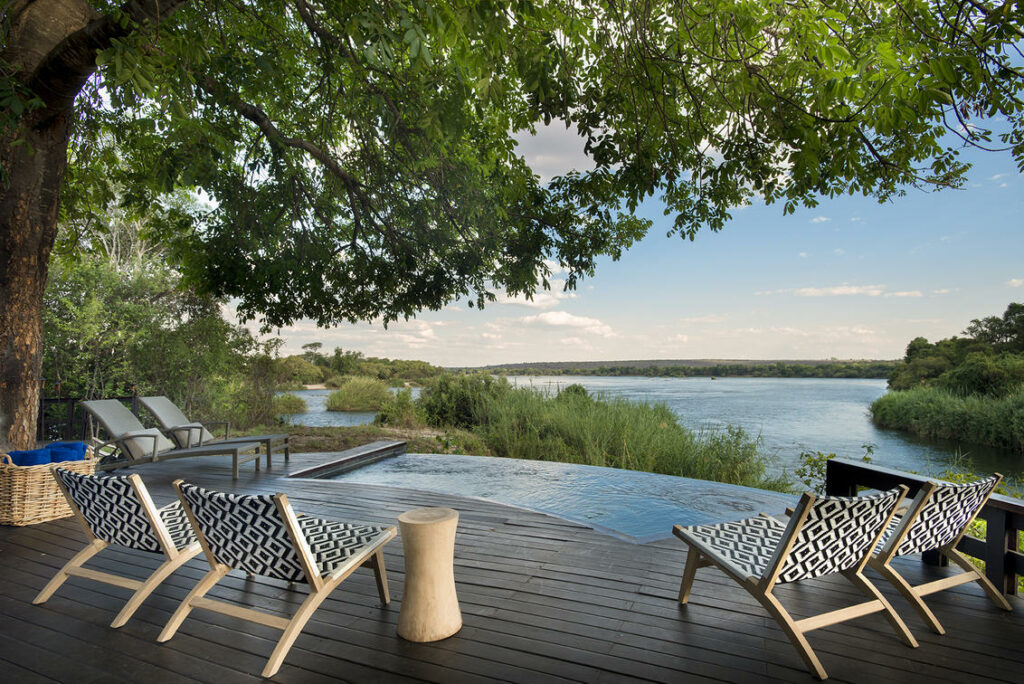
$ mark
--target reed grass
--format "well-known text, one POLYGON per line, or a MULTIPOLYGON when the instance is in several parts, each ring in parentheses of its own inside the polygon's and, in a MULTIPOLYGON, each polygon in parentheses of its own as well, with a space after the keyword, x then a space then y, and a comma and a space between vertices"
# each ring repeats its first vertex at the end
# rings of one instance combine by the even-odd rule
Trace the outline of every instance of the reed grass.
POLYGON ((502 380, 475 378, 446 378, 424 391, 422 404, 426 419, 435 425, 450 425, 467 428, 480 437, 493 455, 513 458, 565 462, 667 474, 786 491, 789 482, 767 475, 767 461, 760 453, 760 440, 735 427, 717 431, 694 432, 680 425, 673 411, 664 403, 647 403, 564 391, 554 398, 532 388, 514 388, 502 380))
POLYGON ((273 411, 276 416, 305 413, 307 409, 306 401, 301 397, 291 394, 280 394, 274 396, 272 400, 273 404, 273 411))
POLYGON ((881 427, 901 429, 924 437, 950 439, 1016 450, 1024 453, 1024 387, 1002 397, 989 397, 974 395, 958 397, 941 388, 922 387, 909 390, 890 392, 873 402, 870 409, 874 420, 881 427))
POLYGON ((326 401, 326 411, 377 411, 388 398, 389 393, 387 384, 377 379, 356 376, 348 379, 341 387, 330 394, 326 401))

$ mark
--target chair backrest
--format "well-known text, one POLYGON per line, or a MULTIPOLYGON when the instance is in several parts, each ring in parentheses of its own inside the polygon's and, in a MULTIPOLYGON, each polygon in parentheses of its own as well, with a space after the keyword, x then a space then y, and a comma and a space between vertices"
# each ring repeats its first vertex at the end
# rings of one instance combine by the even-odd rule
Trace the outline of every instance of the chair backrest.
MULTIPOLYGON (((855 568, 865 560, 894 514, 896 507, 905 495, 906 487, 895 489, 864 497, 812 497, 805 494, 793 516, 783 540, 783 545, 795 532, 796 536, 776 581, 782 583, 814 578, 855 568), (805 520, 800 524, 801 512, 810 506, 805 520)), ((769 567, 769 573, 773 568, 773 562, 769 567)))
MULTIPOLYGON (((164 550, 146 510, 147 506, 152 513, 157 510, 140 480, 133 485, 132 478, 137 476, 100 476, 81 474, 62 468, 55 468, 54 474, 72 500, 93 535, 106 542, 144 551, 159 553, 164 550)), ((163 525, 156 514, 157 525, 163 525)))
POLYGON ((149 410, 164 429, 168 429, 175 426, 183 425, 190 422, 186 415, 166 396, 149 396, 147 397, 139 397, 139 402, 149 410))
POLYGON ((897 548, 895 555, 906 555, 942 547, 957 541, 967 526, 976 516, 1002 478, 999 473, 967 484, 935 483, 934 489, 897 548))
MULTIPOLYGON (((302 581, 307 579, 302 560, 297 552, 286 522, 273 495, 244 495, 207 490, 198 486, 182 482, 177 485, 186 505, 191 511, 198 530, 208 549, 218 563, 252 573, 290 581, 302 581)), ((299 538, 307 558, 313 557, 300 532, 299 538)))
POLYGON ((103 427, 110 439, 120 442, 131 458, 137 459, 153 454, 155 444, 158 453, 174 449, 174 444, 156 428, 146 429, 136 416, 118 400, 114 399, 92 400, 80 402, 81 406, 103 427))
POLYGON ((214 440, 213 436, 202 424, 190 421, 186 415, 166 396, 139 397, 140 402, 151 413, 164 430, 172 431, 178 443, 185 447, 195 446, 201 444, 206 444, 214 440))

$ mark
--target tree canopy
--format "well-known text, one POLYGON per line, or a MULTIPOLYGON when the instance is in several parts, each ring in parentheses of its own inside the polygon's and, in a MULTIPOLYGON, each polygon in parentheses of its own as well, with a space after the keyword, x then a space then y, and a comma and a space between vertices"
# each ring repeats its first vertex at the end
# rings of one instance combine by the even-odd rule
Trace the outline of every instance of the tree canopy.
POLYGON ((0 300, 0 429, 12 418, 10 440, 26 443, 38 393, 42 296, 60 211, 64 228, 77 225, 121 186, 128 206, 146 207, 178 188, 194 192, 208 208, 159 225, 158 235, 178 259, 187 282, 208 294, 238 298, 240 312, 273 328, 306 316, 325 326, 345 320, 401 318, 464 297, 481 306, 499 290, 526 295, 549 285, 549 259, 568 270, 567 286, 592 273, 599 256, 618 257, 651 226, 632 213, 646 197, 659 196, 673 219, 671 231, 692 238, 698 229, 721 230, 733 208, 757 195, 790 211, 840 193, 861 193, 886 200, 912 186, 957 187, 967 169, 957 156, 961 143, 1003 149, 1024 164, 1023 73, 1020 56, 1024 8, 1022 0, 720 0, 591 1, 393 0, 371 3, 343 0, 124 0, 12 0, 4 4, 0 35, 0 300), (554 121, 580 136, 594 168, 570 172, 543 184, 515 148, 514 134, 554 121))
POLYGON ((327 325, 346 319, 397 318, 465 296, 482 305, 496 288, 528 293, 544 282, 546 258, 568 267, 570 287, 604 255, 616 257, 650 226, 630 213, 646 196, 661 195, 676 231, 690 237, 700 228, 721 229, 733 208, 757 194, 790 210, 839 193, 864 193, 887 199, 910 185, 956 186, 966 169, 957 157, 960 138, 1004 147, 1024 161, 1020 91, 1024 80, 1015 55, 1024 4, 953 1, 815 2, 724 1, 692 3, 286 2, 191 2, 155 28, 134 30, 98 53, 99 72, 83 90, 71 168, 71 185, 110 179, 106 144, 115 143, 134 201, 145 202, 178 186, 199 188, 210 198, 210 210, 186 230, 174 225, 168 234, 194 283, 241 300, 240 311, 276 327, 305 316, 327 325), (542 183, 516 152, 513 134, 542 122, 563 122, 581 136, 595 168, 542 183), (994 117, 1002 131, 997 141, 983 126, 994 117))

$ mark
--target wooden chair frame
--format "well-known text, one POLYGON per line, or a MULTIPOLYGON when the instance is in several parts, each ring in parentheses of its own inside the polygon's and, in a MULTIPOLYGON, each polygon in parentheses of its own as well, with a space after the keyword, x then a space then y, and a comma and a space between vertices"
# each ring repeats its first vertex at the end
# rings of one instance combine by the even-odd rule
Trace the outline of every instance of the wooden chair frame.
POLYGON ((161 548, 165 561, 144 581, 83 567, 85 563, 112 544, 97 538, 64 484, 54 472, 55 478, 70 507, 89 539, 88 545, 66 563, 34 599, 33 604, 44 604, 70 576, 80 577, 107 584, 135 590, 133 594, 109 626, 116 628, 123 626, 151 593, 168 576, 201 551, 200 543, 195 542, 180 550, 175 547, 155 505, 138 474, 128 476, 131 486, 141 505, 161 548))
POLYGON ((1003 477, 1000 473, 995 473, 997 480, 991 491, 983 498, 968 521, 952 541, 937 550, 965 572, 960 573, 917 585, 911 585, 891 564, 902 542, 938 487, 936 483, 926 482, 912 501, 899 524, 880 551, 869 560, 869 566, 887 579, 914 608, 925 622, 938 634, 945 634, 945 630, 923 599, 927 595, 972 582, 977 582, 993 602, 999 607, 1010 612, 1012 608, 1000 590, 976 567, 956 547, 1003 477))
POLYGON ((186 513, 196 532, 202 549, 210 566, 210 570, 189 593, 179 606, 157 638, 158 643, 171 639, 193 608, 199 608, 275 628, 283 632, 262 672, 262 677, 271 677, 277 672, 294 642, 318 607, 338 585, 364 563, 374 570, 378 592, 383 605, 388 605, 390 599, 382 547, 398 534, 394 526, 387 528, 387 536, 364 549, 327 575, 321 575, 305 541, 305 537, 298 524, 298 517, 284 493, 278 493, 273 498, 303 568, 310 593, 295 613, 289 618, 211 598, 205 596, 232 568, 217 561, 190 506, 180 490, 183 480, 178 479, 173 484, 186 513))
POLYGON ((717 567, 735 581, 762 605, 779 625, 798 652, 810 672, 819 679, 824 680, 829 676, 804 635, 811 631, 881 611, 901 640, 910 647, 917 647, 918 643, 906 625, 883 595, 862 573, 872 552, 883 535, 907 491, 906 486, 901 486, 902 493, 861 560, 853 567, 841 573, 849 582, 872 600, 866 602, 797 620, 784 608, 773 592, 784 566, 817 497, 810 493, 805 493, 796 507, 793 515, 768 564, 760 577, 752 576, 740 571, 717 552, 689 534, 684 526, 675 525, 672 532, 689 545, 686 562, 678 598, 680 604, 687 605, 697 570, 709 566, 717 567))

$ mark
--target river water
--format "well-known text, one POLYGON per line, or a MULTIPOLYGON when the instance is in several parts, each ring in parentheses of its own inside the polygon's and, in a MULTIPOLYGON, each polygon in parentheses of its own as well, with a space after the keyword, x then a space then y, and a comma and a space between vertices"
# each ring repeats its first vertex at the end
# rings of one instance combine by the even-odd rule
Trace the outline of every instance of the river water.
MULTIPOLYGON (((694 430, 720 429, 727 425, 737 426, 762 439, 764 453, 772 458, 772 471, 794 471, 801 451, 820 451, 856 459, 864 454, 863 444, 874 445, 872 463, 936 476, 956 461, 958 455, 968 456, 978 471, 998 471, 1019 481, 1024 468, 1024 457, 1010 452, 964 444, 918 440, 899 431, 878 429, 871 421, 868 409, 871 402, 886 392, 886 380, 862 379, 728 378, 670 378, 563 376, 510 376, 512 383, 552 391, 576 382, 593 392, 639 401, 664 402, 678 415, 682 424, 694 430)), ((307 399, 309 412, 292 417, 292 424, 313 425, 349 425, 372 421, 373 414, 349 414, 324 412, 323 402, 329 391, 308 390, 294 393, 307 399)))

